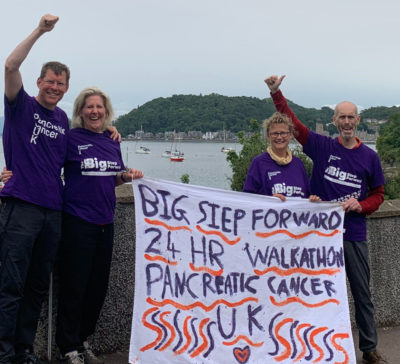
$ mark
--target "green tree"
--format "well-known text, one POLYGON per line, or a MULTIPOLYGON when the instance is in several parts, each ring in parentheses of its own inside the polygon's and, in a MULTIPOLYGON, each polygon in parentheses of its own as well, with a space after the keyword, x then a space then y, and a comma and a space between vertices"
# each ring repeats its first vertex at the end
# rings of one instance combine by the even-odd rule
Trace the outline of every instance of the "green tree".
POLYGON ((400 198, 400 177, 399 172, 395 172, 391 171, 392 172, 386 172, 385 175, 386 184, 385 185, 385 199, 396 199, 400 198))
POLYGON ((187 184, 191 183, 190 182, 190 178, 189 174, 183 174, 180 178, 181 182, 187 184))
POLYGON ((242 191, 248 169, 254 157, 264 152, 267 146, 267 142, 260 132, 260 124, 254 119, 250 119, 250 127, 251 135, 246 137, 243 131, 239 132, 238 135, 239 143, 242 144, 242 148, 238 155, 235 151, 230 151, 227 156, 227 160, 232 168, 231 189, 235 191, 242 191))
POLYGON ((400 160, 400 112, 389 117, 388 122, 381 128, 379 136, 377 140, 377 147, 378 153, 383 163, 390 164, 390 165, 399 164, 400 160))

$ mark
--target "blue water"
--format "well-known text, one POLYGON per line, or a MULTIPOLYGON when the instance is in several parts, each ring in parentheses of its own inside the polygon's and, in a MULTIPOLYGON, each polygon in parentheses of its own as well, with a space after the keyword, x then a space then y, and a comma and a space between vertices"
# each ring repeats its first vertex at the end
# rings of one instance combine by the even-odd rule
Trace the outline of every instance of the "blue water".
MULTIPOLYGON (((226 159, 226 154, 221 152, 222 146, 240 149, 242 145, 231 143, 181 142, 181 149, 184 153, 184 162, 172 162, 168 159, 160 156, 163 152, 171 149, 171 142, 165 142, 146 141, 139 144, 133 141, 122 141, 121 146, 122 155, 125 165, 131 168, 141 169, 147 177, 164 179, 179 182, 182 174, 189 174, 190 184, 206 186, 225 189, 230 189, 230 183, 228 179, 233 174, 226 159), (136 154, 135 151, 141 145, 150 148, 151 154, 136 154)), ((0 145, 0 168, 2 169, 5 164, 3 150, 0 145)))
MULTIPOLYGON (((194 142, 182 142, 180 147, 184 154, 184 162, 172 162, 168 159, 160 156, 163 152, 171 149, 171 143, 164 141, 159 142, 153 141, 138 142, 132 141, 122 141, 121 146, 122 156, 126 165, 131 168, 136 168, 142 170, 146 176, 180 182, 180 179, 183 174, 189 174, 190 184, 226 189, 230 190, 230 183, 229 179, 232 175, 232 171, 226 159, 226 154, 220 151, 223 146, 234 148, 238 153, 241 149, 241 145, 232 143, 194 142), (135 151, 141 145, 150 148, 151 154, 136 154, 135 151)), ((0 151, 0 168, 4 166, 4 159, 3 150, 1 146, 0 151)), ((375 150, 375 145, 369 143, 368 146, 375 150)))
POLYGON ((190 184, 226 189, 230 189, 230 183, 229 179, 232 175, 231 169, 226 159, 226 154, 221 152, 221 148, 225 145, 238 151, 241 149, 241 145, 232 143, 182 142, 180 146, 181 151, 184 152, 184 162, 172 162, 167 158, 160 157, 163 152, 171 149, 171 142, 162 142, 148 141, 139 143, 132 141, 124 141, 121 146, 122 154, 125 164, 131 168, 141 169, 146 176, 180 182, 180 179, 183 174, 188 174, 190 179, 190 184), (141 145, 150 148, 151 154, 135 154, 136 148, 141 145))

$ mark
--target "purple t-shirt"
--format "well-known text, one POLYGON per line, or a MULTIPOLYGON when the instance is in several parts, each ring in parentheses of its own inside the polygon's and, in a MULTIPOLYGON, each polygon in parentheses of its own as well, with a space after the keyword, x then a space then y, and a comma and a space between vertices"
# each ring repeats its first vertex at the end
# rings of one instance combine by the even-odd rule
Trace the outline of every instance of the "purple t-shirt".
MULTIPOLYGON (((304 151, 314 162, 313 170, 311 180, 311 191, 325 201, 333 201, 342 202, 352 197, 360 201, 364 200, 367 196, 369 190, 384 185, 385 182, 379 158, 376 152, 371 149, 364 144, 354 149, 348 149, 341 145, 338 140, 323 136, 310 131, 304 151)), ((345 228, 344 239, 352 241, 362 241, 366 240, 366 222, 365 215, 354 212, 345 213, 344 228, 345 228)))
POLYGON ((11 196, 49 209, 62 210, 62 190, 61 169, 65 159, 67 143, 68 119, 64 111, 57 107, 53 110, 49 110, 41 106, 34 97, 29 96, 22 86, 15 100, 9 105, 7 98, 4 98, 5 110, 5 120, 3 134, 3 148, 7 169, 12 170, 13 175, 0 192, 0 196, 11 196))
POLYGON ((276 193, 282 194, 288 197, 297 197, 308 198, 310 190, 308 177, 304 166, 301 160, 294 156, 289 164, 285 165, 279 165, 270 157, 269 153, 265 152, 254 158, 248 170, 245 183, 243 188, 243 192, 247 192, 271 196, 276 193))
POLYGON ((118 141, 113 141, 110 137, 109 132, 99 133, 95 133, 83 128, 78 128, 70 130, 68 139, 67 158, 64 167, 65 184, 63 197, 64 205, 63 210, 88 222, 96 224, 108 224, 113 222, 116 202, 115 192, 116 178, 117 173, 125 169, 121 155, 120 145, 118 141))

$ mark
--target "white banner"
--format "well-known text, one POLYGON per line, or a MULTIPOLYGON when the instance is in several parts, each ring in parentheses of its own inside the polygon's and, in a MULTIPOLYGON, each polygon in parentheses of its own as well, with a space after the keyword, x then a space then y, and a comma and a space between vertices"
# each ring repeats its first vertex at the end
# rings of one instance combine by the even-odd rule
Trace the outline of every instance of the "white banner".
POLYGON ((285 203, 276 198, 201 187, 145 178, 134 181, 136 228, 136 248, 135 291, 129 362, 145 364, 168 363, 322 363, 355 363, 355 357, 349 315, 342 241, 344 212, 338 203, 311 203, 306 200, 289 198, 285 203))

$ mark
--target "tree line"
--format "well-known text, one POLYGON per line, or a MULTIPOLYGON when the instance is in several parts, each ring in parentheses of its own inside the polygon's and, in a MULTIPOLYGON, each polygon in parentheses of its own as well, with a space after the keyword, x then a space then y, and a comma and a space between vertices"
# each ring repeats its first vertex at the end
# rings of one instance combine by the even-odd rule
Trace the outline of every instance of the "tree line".
MULTIPOLYGON (((229 97, 213 93, 209 95, 175 95, 165 98, 156 98, 132 110, 128 113, 119 117, 115 123, 122 136, 134 133, 142 128, 146 132, 156 133, 175 130, 185 132, 196 130, 204 132, 209 131, 216 131, 224 129, 236 133, 240 131, 250 131, 250 120, 255 119, 260 123, 275 112, 274 104, 270 98, 262 99, 244 96, 236 97, 229 97)), ((302 107, 288 100, 289 105, 303 123, 315 131, 315 123, 329 124, 326 129, 333 134, 336 130, 332 123, 333 110, 326 106, 319 109, 302 107)), ((400 111, 398 107, 375 107, 363 111, 361 115, 365 118, 378 119, 387 119, 389 115, 400 111)), ((368 124, 362 121, 358 129, 368 130, 368 124)))

